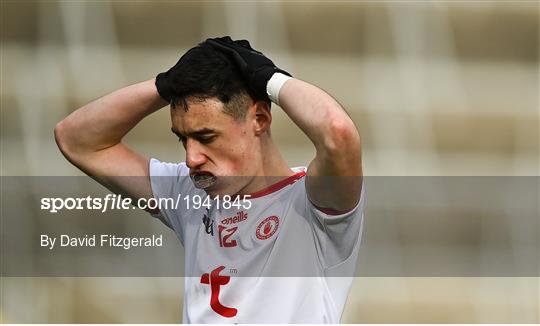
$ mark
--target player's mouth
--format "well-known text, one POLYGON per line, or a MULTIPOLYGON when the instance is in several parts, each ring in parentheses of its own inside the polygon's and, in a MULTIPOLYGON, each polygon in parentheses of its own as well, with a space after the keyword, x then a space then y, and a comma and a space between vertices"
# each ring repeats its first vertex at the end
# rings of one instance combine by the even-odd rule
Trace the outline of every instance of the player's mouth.
POLYGON ((199 172, 191 174, 191 178, 196 188, 203 189, 209 188, 210 187, 216 183, 217 179, 218 178, 211 173, 207 172, 199 172))

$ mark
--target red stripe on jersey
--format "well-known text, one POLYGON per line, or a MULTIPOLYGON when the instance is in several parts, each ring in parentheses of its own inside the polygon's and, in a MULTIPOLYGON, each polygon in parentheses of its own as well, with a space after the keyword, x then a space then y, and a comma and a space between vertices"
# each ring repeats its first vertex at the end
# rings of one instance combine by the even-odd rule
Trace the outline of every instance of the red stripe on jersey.
POLYGON ((264 189, 251 194, 250 199, 261 197, 270 194, 279 190, 285 187, 286 186, 294 183, 299 179, 305 176, 306 172, 305 171, 301 171, 268 187, 264 189))

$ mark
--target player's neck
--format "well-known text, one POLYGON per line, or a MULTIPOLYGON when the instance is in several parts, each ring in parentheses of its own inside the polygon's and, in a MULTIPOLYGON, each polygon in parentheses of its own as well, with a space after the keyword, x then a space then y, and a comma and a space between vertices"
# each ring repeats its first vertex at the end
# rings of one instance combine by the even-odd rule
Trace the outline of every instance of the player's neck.
POLYGON ((239 194, 250 194, 259 192, 269 187, 290 176, 294 175, 294 171, 289 168, 278 149, 270 140, 264 144, 258 158, 260 163, 258 168, 250 183, 245 186, 245 188, 240 191, 239 194))
POLYGON ((260 174, 261 176, 280 177, 287 177, 293 175, 294 173, 288 166, 281 153, 270 139, 262 152, 261 163, 262 161, 260 174))

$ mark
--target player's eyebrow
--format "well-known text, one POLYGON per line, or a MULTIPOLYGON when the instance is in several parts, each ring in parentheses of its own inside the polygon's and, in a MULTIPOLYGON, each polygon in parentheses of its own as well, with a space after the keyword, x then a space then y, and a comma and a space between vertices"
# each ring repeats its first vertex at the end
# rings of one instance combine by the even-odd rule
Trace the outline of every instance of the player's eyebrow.
POLYGON ((199 136, 216 133, 216 131, 212 129, 206 128, 202 128, 202 129, 190 132, 185 135, 174 129, 174 127, 171 127, 171 130, 175 135, 179 137, 194 136, 199 136))

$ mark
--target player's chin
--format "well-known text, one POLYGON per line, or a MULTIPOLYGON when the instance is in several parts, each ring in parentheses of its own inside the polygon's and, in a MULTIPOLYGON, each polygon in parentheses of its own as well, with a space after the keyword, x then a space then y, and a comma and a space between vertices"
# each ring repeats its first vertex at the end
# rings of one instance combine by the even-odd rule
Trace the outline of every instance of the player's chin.
POLYGON ((230 183, 228 179, 229 178, 217 178, 216 182, 209 186, 203 189, 206 193, 208 195, 212 197, 216 197, 217 196, 222 197, 226 195, 233 196, 237 193, 237 191, 235 185, 230 183))

